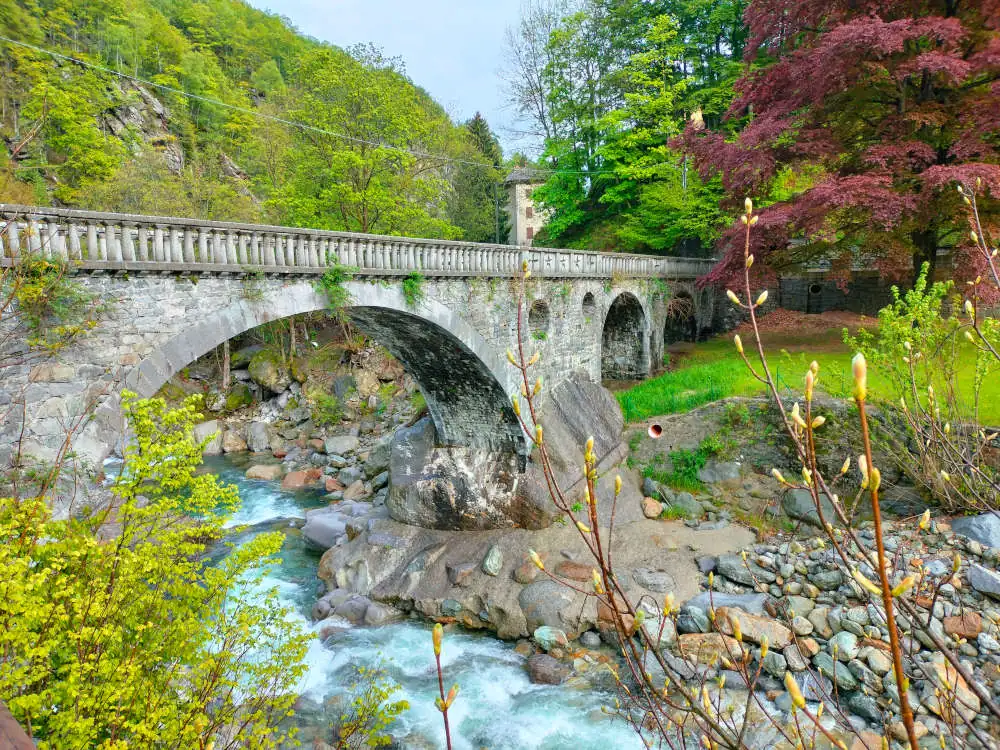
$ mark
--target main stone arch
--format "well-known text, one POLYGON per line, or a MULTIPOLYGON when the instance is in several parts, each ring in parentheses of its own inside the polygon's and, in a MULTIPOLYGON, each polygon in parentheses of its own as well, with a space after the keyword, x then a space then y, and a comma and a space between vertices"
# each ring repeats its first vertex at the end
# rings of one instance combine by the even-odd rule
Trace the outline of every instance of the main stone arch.
POLYGON ((649 331, 649 316, 639 298, 631 292, 623 291, 614 298, 605 317, 602 334, 601 365, 602 380, 636 379, 648 376, 650 368, 649 331))
MULTIPOLYGON (((346 312, 353 322, 397 358, 422 389, 441 444, 525 455, 525 439, 507 396, 508 369, 489 343, 461 317, 430 296, 409 307, 399 287, 356 281, 346 284, 352 301, 346 312)), ((264 324, 286 317, 328 309, 325 294, 306 281, 269 285, 260 299, 232 301, 218 312, 168 334, 125 375, 123 385, 143 397, 152 396, 171 377, 194 360, 236 336, 264 324)), ((89 426, 92 453, 103 448, 104 455, 111 450, 110 436, 121 437, 123 427, 115 393, 110 393, 96 413, 95 423, 89 426)))

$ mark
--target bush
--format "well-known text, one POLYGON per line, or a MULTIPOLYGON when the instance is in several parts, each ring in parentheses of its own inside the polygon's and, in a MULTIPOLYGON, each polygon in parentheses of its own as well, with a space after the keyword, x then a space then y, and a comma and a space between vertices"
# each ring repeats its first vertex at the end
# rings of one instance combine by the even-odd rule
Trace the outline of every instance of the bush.
POLYGON ((343 418, 343 407, 339 399, 334 394, 319 394, 313 398, 312 418, 317 425, 324 426, 330 426, 339 424, 343 418))
POLYGON ((234 548, 215 566, 208 562, 209 545, 221 539, 223 517, 239 503, 235 488, 219 484, 213 474, 196 474, 204 447, 191 439, 192 427, 200 418, 193 399, 171 412, 160 399, 140 400, 125 392, 122 403, 134 438, 127 449, 123 469, 112 485, 113 506, 86 519, 53 521, 43 497, 0 499, 0 666, 0 698, 41 747, 205 747, 213 740, 220 747, 273 748, 288 738, 274 726, 291 709, 294 688, 304 670, 305 636, 289 620, 274 591, 260 593, 263 567, 281 547, 281 534, 262 534, 234 548))
POLYGON ((419 272, 412 272, 402 280, 402 292, 407 305, 412 308, 417 306, 425 297, 425 292, 423 287, 425 279, 419 272))

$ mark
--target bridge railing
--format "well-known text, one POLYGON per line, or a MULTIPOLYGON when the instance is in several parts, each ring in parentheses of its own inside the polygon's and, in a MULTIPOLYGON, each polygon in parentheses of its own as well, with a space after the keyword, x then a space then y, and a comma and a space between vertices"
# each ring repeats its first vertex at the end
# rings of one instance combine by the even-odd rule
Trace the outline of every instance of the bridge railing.
POLYGON ((549 277, 609 277, 613 276, 687 278, 703 275, 711 266, 711 260, 540 248, 359 234, 345 232, 25 206, 0 203, 0 258, 12 259, 25 252, 72 262, 89 269, 183 272, 243 272, 260 270, 267 273, 320 274, 333 263, 356 268, 364 275, 403 275, 416 272, 429 276, 512 276, 518 272, 526 259, 534 275, 549 277))

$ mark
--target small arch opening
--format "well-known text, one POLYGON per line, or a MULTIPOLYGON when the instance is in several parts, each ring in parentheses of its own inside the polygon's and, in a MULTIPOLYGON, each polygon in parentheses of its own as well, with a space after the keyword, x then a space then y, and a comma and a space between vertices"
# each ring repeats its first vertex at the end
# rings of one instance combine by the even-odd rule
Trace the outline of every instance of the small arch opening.
POLYGON ((542 300, 535 300, 530 307, 528 317, 528 332, 532 339, 539 340, 545 340, 548 336, 550 321, 550 312, 548 304, 542 300))
POLYGON ((590 323, 593 319, 597 311, 596 300, 594 294, 588 291, 583 297, 582 306, 582 312, 586 323, 590 323))
POLYGON ((809 287, 809 294, 814 296, 821 294, 822 290, 822 286, 818 283, 812 283, 809 287))
POLYGON ((622 293, 613 301, 605 320, 602 338, 602 378, 606 380, 625 380, 643 378, 649 374, 649 366, 647 344, 647 320, 641 304, 635 296, 629 293, 622 293))
POLYGON ((696 305, 691 295, 685 291, 680 291, 667 302, 663 338, 664 350, 668 349, 671 345, 687 341, 693 342, 697 340, 698 327, 696 316, 696 305))

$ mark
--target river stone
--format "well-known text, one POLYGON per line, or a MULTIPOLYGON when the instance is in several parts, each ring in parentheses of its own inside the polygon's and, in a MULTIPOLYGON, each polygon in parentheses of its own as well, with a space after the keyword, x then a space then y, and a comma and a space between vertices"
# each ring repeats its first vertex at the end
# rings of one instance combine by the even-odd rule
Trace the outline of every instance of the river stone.
POLYGON ((682 633, 706 633, 710 631, 710 624, 706 611, 694 606, 687 605, 682 607, 678 615, 677 622, 677 628, 682 633))
POLYGON ((788 664, 785 657, 780 653, 773 650, 769 650, 765 657, 761 661, 762 670, 778 678, 783 678, 788 668, 788 664))
POLYGON ((239 433, 233 430, 227 430, 222 437, 222 449, 224 453, 242 452, 247 450, 247 443, 239 433))
POLYGON ((843 582, 843 576, 840 570, 831 570, 829 571, 819 571, 810 575, 809 579, 815 586, 824 591, 832 591, 837 589, 843 582))
POLYGON ((558 628, 563 627, 564 623, 561 616, 561 611, 573 602, 573 594, 562 585, 549 579, 545 579, 526 585, 519 594, 518 601, 526 620, 528 632, 532 632, 538 628, 545 625, 558 628))
MULTIPOLYGON (((807 490, 801 489, 790 489, 784 493, 781 501, 783 510, 788 517, 817 527, 822 528, 817 510, 811 494, 807 490)), ((825 520, 837 526, 837 520, 833 506, 828 496, 824 494, 821 497, 821 505, 825 520)))
POLYGON ((881 724, 883 717, 882 712, 874 698, 861 692, 857 692, 847 696, 845 703, 848 709, 855 714, 872 722, 881 724))
POLYGON ((827 647, 831 654, 834 654, 836 648, 836 658, 843 662, 847 662, 857 657, 859 650, 858 639, 856 635, 848 631, 844 630, 837 633, 829 639, 827 647))
POLYGON ((499 545, 495 544, 491 546, 482 562, 482 569, 485 574, 496 577, 500 573, 503 563, 503 552, 499 545))
POLYGON ((381 626, 402 619, 403 613, 399 610, 393 607, 377 602, 371 602, 366 609, 364 617, 364 624, 368 626, 381 626))
POLYGON ((989 512, 974 516, 967 516, 954 519, 950 524, 953 531, 988 547, 1000 548, 1000 516, 993 513, 989 512))
POLYGON ((1000 599, 1000 574, 999 574, 973 562, 966 573, 970 584, 975 590, 992 597, 1000 599))
POLYGON ((340 435, 331 437, 325 439, 325 450, 327 454, 342 456, 356 451, 359 445, 360 441, 358 437, 350 435, 340 435))
POLYGON ((371 478, 389 469, 392 444, 392 437, 390 436, 381 440, 372 448, 364 465, 365 476, 371 478))
POLYGON ((335 615, 342 617, 355 624, 361 624, 364 620, 367 610, 371 603, 368 598, 357 594, 353 594, 340 603, 334 606, 333 611, 335 615))
POLYGON ((320 552, 324 552, 335 545, 337 539, 346 533, 346 522, 340 513, 332 508, 323 508, 319 509, 306 511, 306 521, 302 528, 301 533, 308 546, 320 552))
POLYGON ((675 583, 670 574, 665 571, 646 568, 636 568, 633 572, 633 578, 638 585, 650 591, 657 593, 665 593, 671 590, 675 587, 675 583))
POLYGON ((787 646, 781 651, 786 661, 787 668, 793 671, 798 672, 806 670, 808 666, 808 662, 797 646, 794 643, 787 646))
POLYGON ((858 682, 845 663, 835 662, 832 656, 825 651, 821 651, 813 657, 812 661, 815 667, 822 672, 822 675, 835 681, 840 690, 851 691, 858 689, 858 682))
POLYGON ((702 592, 686 602, 686 606, 695 607, 707 612, 710 606, 721 607, 730 607, 739 609, 754 615, 763 615, 765 611, 765 604, 768 598, 766 594, 759 593, 747 594, 728 594, 713 592, 710 601, 709 592, 702 592))
POLYGON ((579 639, 582 646, 591 649, 595 649, 601 646, 601 640, 599 634, 593 631, 588 631, 580 635, 579 639))
POLYGON ((192 431, 193 439, 197 443, 208 440, 203 449, 203 455, 218 455, 222 453, 222 437, 220 431, 220 426, 218 420, 211 420, 195 425, 192 431))
POLYGON ((471 578, 477 567, 476 563, 453 563, 446 566, 446 570, 449 581, 452 585, 459 586, 468 586, 471 578))
POLYGON ((247 440, 249 449, 254 452, 262 452, 268 450, 270 445, 266 422, 254 421, 249 424, 247 431, 247 440))
POLYGON ((564 631, 558 628, 547 626, 543 626, 536 628, 533 632, 533 638, 544 651, 548 652, 557 647, 567 648, 568 644, 568 640, 564 631))
POLYGON ((717 607, 716 612, 716 627, 723 633, 727 635, 734 635, 733 619, 738 619, 744 640, 760 644, 766 635, 770 648, 779 650, 784 648, 792 642, 792 633, 786 626, 770 618, 753 615, 735 608, 725 607, 717 607))
POLYGON ((245 476, 249 479, 272 481, 279 479, 284 475, 284 467, 280 464, 258 464, 250 467, 246 472, 245 476))
POLYGON ((536 654, 528 658, 527 665, 530 679, 532 683, 540 684, 559 685, 569 677, 571 671, 569 666, 546 654, 536 654))
POLYGON ((349 486, 362 479, 363 479, 363 474, 360 468, 356 466, 349 466, 340 470, 337 475, 337 480, 345 487, 349 486))
POLYGON ((719 574, 732 581, 751 587, 756 585, 754 578, 764 583, 773 583, 777 577, 771 572, 764 569, 750 561, 744 561, 740 555, 728 554, 719 557, 715 568, 719 574))

